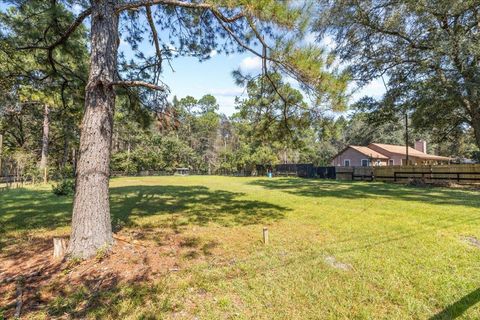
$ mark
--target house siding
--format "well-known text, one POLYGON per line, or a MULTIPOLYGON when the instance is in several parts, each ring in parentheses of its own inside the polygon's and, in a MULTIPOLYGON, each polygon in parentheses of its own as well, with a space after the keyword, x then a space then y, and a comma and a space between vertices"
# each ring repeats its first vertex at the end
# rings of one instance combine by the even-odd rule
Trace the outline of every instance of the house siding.
MULTIPOLYGON (((348 159, 349 161, 350 159, 350 166, 354 167, 358 167, 362 166, 362 162, 361 164, 362 159, 369 159, 369 157, 365 155, 350 147, 349 147, 341 153, 336 156, 332 161, 332 165, 335 166, 344 166, 344 161, 348 159)), ((383 166, 387 165, 387 160, 381 159, 380 161, 380 165, 383 166)), ((376 159, 373 159, 371 165, 374 165, 376 163, 376 159)))

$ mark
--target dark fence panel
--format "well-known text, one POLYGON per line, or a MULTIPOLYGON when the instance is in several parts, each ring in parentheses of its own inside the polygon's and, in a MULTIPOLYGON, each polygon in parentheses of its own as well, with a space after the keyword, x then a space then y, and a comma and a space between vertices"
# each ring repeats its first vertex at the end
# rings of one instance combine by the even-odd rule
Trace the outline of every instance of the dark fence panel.
POLYGON ((289 175, 307 178, 313 178, 315 175, 315 169, 313 165, 314 164, 279 164, 274 166, 274 174, 278 176, 291 176, 289 175))
POLYGON ((315 167, 316 175, 317 178, 326 179, 336 179, 336 170, 334 166, 330 166, 326 167, 315 167))

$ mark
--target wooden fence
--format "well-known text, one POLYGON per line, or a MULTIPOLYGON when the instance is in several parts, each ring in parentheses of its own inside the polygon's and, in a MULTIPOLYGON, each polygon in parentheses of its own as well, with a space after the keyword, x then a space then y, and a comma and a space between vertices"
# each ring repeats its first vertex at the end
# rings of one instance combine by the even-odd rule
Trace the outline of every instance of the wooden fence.
POLYGON ((480 183, 480 164, 462 164, 458 165, 446 165, 424 166, 397 166, 377 167, 373 167, 374 180, 385 181, 403 182, 411 179, 421 179, 427 182, 443 182, 472 183, 480 183))
POLYGON ((355 180, 372 181, 373 179, 373 167, 335 167, 336 169, 336 179, 339 180, 355 180))
POLYGON ((480 183, 480 164, 472 164, 462 165, 445 165, 423 166, 389 166, 367 167, 336 167, 337 180, 389 181, 394 182, 405 182, 411 179, 421 179, 427 183, 442 182, 471 183, 480 183))

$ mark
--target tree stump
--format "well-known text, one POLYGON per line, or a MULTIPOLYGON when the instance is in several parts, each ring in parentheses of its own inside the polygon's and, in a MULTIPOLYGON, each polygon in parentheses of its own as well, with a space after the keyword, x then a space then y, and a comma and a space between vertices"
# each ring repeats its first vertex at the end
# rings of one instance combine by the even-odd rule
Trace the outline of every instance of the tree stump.
POLYGON ((67 239, 65 238, 53 238, 54 246, 54 250, 53 255, 54 259, 63 259, 64 256, 67 249, 67 239))

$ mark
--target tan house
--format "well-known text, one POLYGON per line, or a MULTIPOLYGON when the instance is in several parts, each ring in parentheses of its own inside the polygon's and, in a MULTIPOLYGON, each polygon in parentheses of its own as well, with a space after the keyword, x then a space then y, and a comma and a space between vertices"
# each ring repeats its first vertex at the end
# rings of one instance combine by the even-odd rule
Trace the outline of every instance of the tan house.
MULTIPOLYGON (((407 153, 406 146, 385 144, 372 143, 367 146, 357 146, 349 145, 335 156, 332 161, 332 166, 350 166, 354 167, 363 166, 363 167, 370 166, 402 165, 406 164, 406 157, 407 153)), ((409 164, 417 165, 424 164, 445 164, 451 162, 452 158, 427 154, 426 151, 426 142, 422 140, 415 141, 415 148, 408 147, 408 154, 409 164)))

